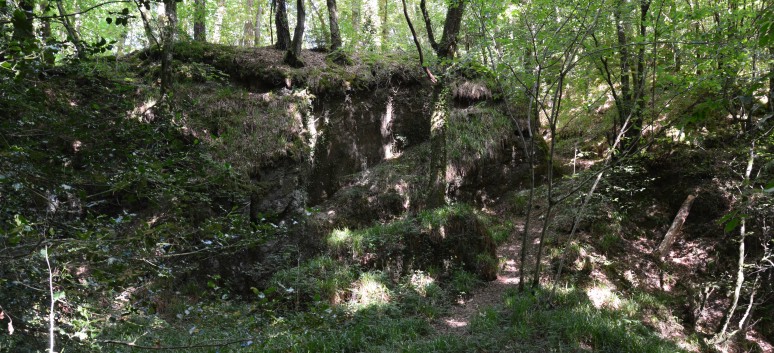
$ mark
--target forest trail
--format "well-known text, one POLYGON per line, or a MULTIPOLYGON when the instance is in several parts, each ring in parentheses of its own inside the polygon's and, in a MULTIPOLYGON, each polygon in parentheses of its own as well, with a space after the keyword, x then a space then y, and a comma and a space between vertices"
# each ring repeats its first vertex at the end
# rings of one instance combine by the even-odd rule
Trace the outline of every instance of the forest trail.
POLYGON ((487 283, 476 289, 465 299, 458 300, 445 316, 439 318, 432 323, 433 331, 438 335, 449 335, 462 336, 470 334, 469 327, 471 322, 482 310, 500 306, 505 292, 518 287, 519 279, 518 257, 521 249, 521 237, 524 227, 523 220, 514 223, 514 230, 507 242, 499 246, 497 250, 497 256, 501 263, 496 280, 487 283))

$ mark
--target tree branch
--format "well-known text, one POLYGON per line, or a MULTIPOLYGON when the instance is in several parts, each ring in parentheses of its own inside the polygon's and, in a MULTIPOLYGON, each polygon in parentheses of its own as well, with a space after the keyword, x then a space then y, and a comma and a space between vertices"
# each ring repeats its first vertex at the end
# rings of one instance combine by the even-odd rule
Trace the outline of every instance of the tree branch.
MULTIPOLYGON (((54 19, 66 17, 72 17, 78 15, 87 13, 97 8, 107 5, 117 3, 129 3, 133 1, 127 0, 113 0, 109 1, 95 5, 91 7, 81 11, 73 13, 63 14, 48 16, 34 16, 34 18, 41 19, 54 19)), ((0 22, 0 24, 9 24, 13 22, 10 20, 4 20, 0 22)))
POLYGON ((234 340, 217 343, 204 343, 191 345, 179 346, 148 346, 138 345, 133 342, 120 341, 116 340, 102 340, 96 341, 99 343, 117 345, 121 345, 130 347, 138 349, 155 350, 186 350, 196 348, 223 347, 234 344, 246 342, 255 340, 253 338, 244 338, 242 339, 234 340))
POLYGON ((420 8, 422 13, 426 28, 429 41, 433 50, 438 51, 438 44, 435 39, 433 32, 431 19, 430 18, 426 6, 426 0, 421 0, 420 4, 420 8))
POLYGON ((401 0, 402 2, 404 15, 413 37, 414 42, 417 48, 419 56, 420 64, 425 72, 429 79, 433 84, 437 83, 437 80, 430 70, 425 66, 424 62, 424 58, 420 42, 419 41, 415 30, 408 14, 405 0, 401 0))

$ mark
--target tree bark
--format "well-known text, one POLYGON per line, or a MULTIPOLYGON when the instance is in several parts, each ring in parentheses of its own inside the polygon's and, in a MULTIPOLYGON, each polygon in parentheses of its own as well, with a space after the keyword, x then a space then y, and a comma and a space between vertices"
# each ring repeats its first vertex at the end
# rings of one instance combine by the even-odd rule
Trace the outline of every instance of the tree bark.
POLYGON ((361 25, 362 0, 352 0, 351 5, 352 21, 353 29, 356 33, 359 32, 361 25))
POLYGON ((159 41, 155 36, 152 28, 149 21, 147 12, 148 10, 144 7, 142 2, 139 0, 133 0, 138 10, 141 19, 143 23, 143 27, 145 31, 146 36, 149 42, 149 46, 160 45, 159 41))
MULTIPOLYGON (((768 93, 769 97, 768 101, 769 111, 774 114, 774 63, 769 63, 769 91, 768 93)), ((770 57, 774 55, 774 48, 770 47, 768 49, 770 57)))
POLYGON ((327 0, 328 13, 329 17, 329 21, 331 40, 331 51, 335 51, 341 49, 342 45, 342 41, 339 27, 338 12, 336 0, 327 0))
POLYGON ((447 59, 451 59, 456 55, 458 36, 461 26, 461 22, 464 14, 465 4, 466 6, 465 0, 455 0, 450 6, 447 12, 444 27, 442 38, 438 46, 437 54, 440 58, 447 59))
POLYGON ((434 84, 438 81, 437 80, 427 66, 425 66, 423 52, 418 38, 407 10, 407 8, 405 0, 402 1, 403 12, 408 26, 412 34, 412 37, 418 52, 419 57, 420 65, 430 81, 434 84))
MULTIPOLYGON (((55 40, 52 37, 52 33, 51 26, 49 18, 41 18, 40 21, 39 33, 41 40, 41 42, 45 44, 41 49, 41 54, 44 62, 48 65, 53 65, 55 60, 54 50, 50 48, 49 44, 55 40)), ((46 15, 46 10, 49 6, 49 2, 45 0, 39 3, 39 13, 46 15)))
POLYGON ((221 34, 226 10, 225 5, 225 0, 218 0, 218 8, 216 12, 216 16, 212 40, 214 43, 221 44, 221 34))
POLYGON ((287 17, 286 0, 274 0, 275 10, 275 23, 277 35, 277 41, 275 44, 275 48, 279 50, 287 50, 291 48, 291 40, 288 21, 287 17))
POLYGON ((424 21, 429 42, 433 50, 437 52, 439 50, 437 41, 436 42, 430 17, 426 7, 426 0, 420 0, 420 7, 423 17, 424 21))
POLYGON ((286 53, 284 60, 285 63, 294 67, 303 67, 304 63, 301 59, 300 55, 302 49, 304 30, 306 13, 304 7, 304 0, 297 0, 297 21, 292 42, 292 46, 286 53))
POLYGON ((659 258, 663 260, 669 253, 671 247, 677 238, 684 223, 689 215, 693 203, 696 197, 694 194, 690 194, 685 200, 680 208, 664 238, 658 247, 657 251, 659 258))
POLYGON ((388 14, 388 10, 389 0, 382 0, 380 5, 381 17, 382 17, 381 22, 381 42, 382 48, 386 48, 388 35, 389 34, 388 21, 389 17, 388 14))
POLYGON ((194 40, 201 42, 206 42, 206 0, 194 0, 194 22, 193 26, 194 36, 194 40))
MULTIPOLYGON (((244 24, 243 29, 243 35, 240 41, 240 45, 243 47, 253 46, 253 42, 255 37, 255 27, 251 17, 248 17, 244 24)), ((248 12, 252 12, 254 5, 254 0, 247 0, 246 5, 248 12)))
POLYGON ((163 99, 172 89, 172 71, 173 49, 175 38, 175 34, 177 27, 177 4, 176 0, 164 0, 166 22, 164 28, 164 34, 162 52, 161 85, 161 93, 163 99))
POLYGON ((258 1, 255 9, 256 13, 255 17, 254 34, 254 46, 258 46, 261 45, 261 32, 262 28, 263 6, 263 1, 258 1))

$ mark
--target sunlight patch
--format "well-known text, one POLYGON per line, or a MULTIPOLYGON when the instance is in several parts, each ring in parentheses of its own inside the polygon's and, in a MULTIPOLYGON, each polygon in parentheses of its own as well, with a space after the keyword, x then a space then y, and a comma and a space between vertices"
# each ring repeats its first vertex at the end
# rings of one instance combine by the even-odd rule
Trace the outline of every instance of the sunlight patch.
POLYGON ((336 229, 332 231, 328 239, 328 244, 334 246, 340 246, 346 244, 352 237, 352 232, 347 228, 342 229, 336 229))
POLYGON ((586 291, 587 295, 594 306, 598 309, 605 307, 617 309, 621 306, 621 301, 619 297, 608 287, 591 287, 586 291))
POLYGON ((454 319, 446 319, 445 321, 446 325, 452 328, 459 328, 468 326, 468 322, 466 321, 454 319))
POLYGON ((137 106, 129 113, 130 117, 135 119, 141 122, 149 122, 153 120, 153 115, 151 110, 157 103, 157 99, 151 98, 144 103, 137 106))
POLYGON ((358 281, 354 283, 350 305, 356 310, 372 306, 379 306, 387 304, 390 302, 391 296, 390 290, 383 284, 379 275, 368 273, 364 273, 358 281))
POLYGON ((413 289, 422 296, 426 296, 428 288, 432 286, 435 282, 435 279, 426 273, 422 271, 417 271, 411 275, 410 282, 411 288, 413 289))

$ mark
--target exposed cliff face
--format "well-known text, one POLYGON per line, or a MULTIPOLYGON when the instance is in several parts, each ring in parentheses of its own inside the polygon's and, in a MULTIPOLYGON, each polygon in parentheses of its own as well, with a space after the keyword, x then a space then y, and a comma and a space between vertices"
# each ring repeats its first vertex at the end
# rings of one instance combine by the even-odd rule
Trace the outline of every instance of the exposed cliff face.
MULTIPOLYGON (((425 202, 429 181, 431 116, 434 108, 433 87, 421 81, 421 72, 409 61, 361 62, 345 67, 327 63, 322 54, 306 53, 305 61, 319 64, 296 70, 271 61, 277 53, 270 49, 242 50, 234 48, 217 48, 195 44, 179 48, 178 59, 227 74, 231 82, 219 88, 193 83, 182 90, 181 100, 195 108, 184 119, 191 133, 212 148, 214 158, 232 166, 250 186, 239 203, 249 205, 250 220, 294 223, 309 216, 309 208, 315 209, 303 231, 290 231, 290 242, 317 244, 317 251, 324 251, 324 241, 335 228, 363 229, 428 211, 425 202)), ((502 102, 493 96, 483 80, 469 80, 461 77, 450 82, 453 93, 446 123, 446 197, 448 201, 482 205, 494 202, 506 191, 521 186, 531 172, 517 135, 513 117, 507 115, 502 102)), ((400 241, 405 250, 401 257, 420 267, 437 265, 452 258, 485 279, 492 279, 495 272, 487 262, 476 258, 492 258, 494 249, 485 226, 468 216, 449 219, 444 227, 451 238, 435 242, 438 230, 427 229, 416 236, 427 241, 400 241), (414 261, 427 251, 441 257, 430 261, 414 261), (468 255, 461 244, 479 244, 468 255)), ((265 262, 275 250, 263 249, 234 261, 218 261, 221 273, 244 274, 250 262, 265 262)), ((265 280, 265 271, 256 271, 255 281, 265 280)), ((272 247, 283 248, 282 244, 272 243, 272 247)))

